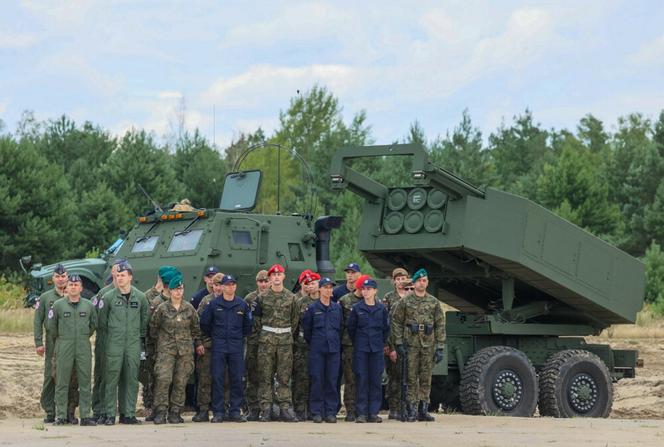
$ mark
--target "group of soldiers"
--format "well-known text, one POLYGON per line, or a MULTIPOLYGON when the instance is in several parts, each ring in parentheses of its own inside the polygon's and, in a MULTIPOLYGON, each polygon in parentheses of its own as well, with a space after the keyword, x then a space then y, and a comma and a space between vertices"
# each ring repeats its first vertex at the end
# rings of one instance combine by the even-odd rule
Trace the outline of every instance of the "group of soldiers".
POLYGON ((195 370, 197 413, 192 417, 193 422, 304 421, 335 423, 340 409, 342 383, 346 422, 382 422, 378 413, 382 404, 382 375, 385 370, 388 380, 386 391, 390 419, 433 421, 428 411, 433 364, 443 360, 444 315, 439 301, 427 292, 428 274, 423 268, 411 275, 402 267, 392 271, 393 290, 379 300, 376 280, 361 273, 359 265, 352 262, 345 267, 346 281, 337 286, 333 281, 307 269, 298 278, 299 291, 295 294, 284 287, 286 271, 279 263, 256 274, 256 290, 239 298, 236 279, 213 266, 207 268, 204 276, 205 286, 186 301, 182 275, 174 266, 161 266, 154 286, 144 293, 132 285, 132 266, 125 260, 118 260, 112 265, 110 281, 92 300, 81 299, 82 281, 78 275, 69 275, 61 264, 53 271, 53 289, 43 294, 37 302, 34 325, 37 354, 45 356, 44 384, 41 399, 47 422, 76 424, 75 409, 78 404, 82 425, 115 425, 117 413, 121 424, 138 424, 136 409, 139 381, 142 385, 146 420, 156 424, 185 422, 180 415, 185 403, 185 386, 195 370), (90 336, 96 332, 93 376, 90 336))

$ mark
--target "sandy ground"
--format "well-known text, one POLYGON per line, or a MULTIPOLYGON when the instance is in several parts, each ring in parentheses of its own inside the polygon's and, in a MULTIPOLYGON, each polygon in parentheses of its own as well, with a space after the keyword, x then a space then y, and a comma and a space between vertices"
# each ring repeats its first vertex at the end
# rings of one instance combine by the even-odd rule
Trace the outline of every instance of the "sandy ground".
MULTIPOLYGON (((634 445, 637 439, 640 445, 664 445, 664 339, 611 340, 610 344, 617 348, 638 349, 646 366, 637 370, 637 378, 623 380, 616 384, 613 411, 609 420, 531 418, 473 417, 461 415, 441 415, 425 430, 421 430, 423 424, 402 424, 389 421, 381 425, 370 424, 364 425, 340 423, 336 425, 307 423, 293 424, 272 423, 223 424, 213 426, 189 423, 184 425, 159 427, 150 424, 139 427, 44 427, 36 417, 42 417, 39 400, 43 372, 43 359, 35 354, 32 337, 28 335, 0 335, 0 445, 88 445, 93 441, 103 440, 121 445, 135 444, 154 445, 166 441, 195 442, 197 446, 209 445, 220 440, 236 441, 238 445, 310 445, 312 441, 319 445, 335 444, 354 445, 433 445, 456 440, 464 445, 560 445, 634 445)), ((607 343, 602 339, 592 339, 588 342, 607 343)))

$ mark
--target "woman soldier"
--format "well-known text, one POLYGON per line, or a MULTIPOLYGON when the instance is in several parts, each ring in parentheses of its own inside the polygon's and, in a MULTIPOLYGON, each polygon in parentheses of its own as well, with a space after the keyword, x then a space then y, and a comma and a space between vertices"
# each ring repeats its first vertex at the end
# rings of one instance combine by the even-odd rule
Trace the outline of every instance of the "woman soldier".
POLYGON ((182 282, 182 275, 178 274, 171 279, 168 286, 171 294, 170 300, 159 305, 155 311, 150 321, 150 335, 157 340, 157 354, 155 364, 155 372, 156 380, 154 392, 154 403, 155 411, 154 424, 175 423, 185 422, 180 416, 180 410, 184 405, 186 384, 194 368, 193 346, 195 345, 197 355, 203 355, 205 351, 202 344, 198 314, 191 304, 183 300, 184 292, 184 286, 182 282), (169 388, 172 384, 172 389, 169 400, 169 388))

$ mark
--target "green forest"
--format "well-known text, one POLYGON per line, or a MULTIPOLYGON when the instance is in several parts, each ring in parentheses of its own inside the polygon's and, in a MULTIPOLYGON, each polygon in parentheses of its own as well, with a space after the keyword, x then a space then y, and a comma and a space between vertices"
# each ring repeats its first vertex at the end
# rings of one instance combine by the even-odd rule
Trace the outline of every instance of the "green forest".
MULTIPOLYGON (((36 262, 48 263, 75 257, 94 256, 132 226, 136 217, 152 207, 137 185, 141 184, 158 203, 166 204, 188 198, 195 207, 214 208, 218 205, 224 178, 246 148, 261 143, 275 143, 288 150, 281 150, 281 212, 305 212, 310 194, 316 194, 315 215, 333 214, 344 216, 342 228, 333 233, 332 254, 336 267, 355 259, 371 270, 354 246, 362 207, 358 197, 350 193, 334 193, 328 188, 330 155, 343 146, 393 143, 373 140, 370 120, 362 110, 348 120, 337 97, 325 87, 319 86, 293 98, 279 114, 279 127, 269 136, 260 128, 249 134, 240 134, 227 148, 217 148, 197 131, 179 133, 172 138, 164 139, 138 128, 118 137, 92 122, 76 123, 65 115, 42 123, 27 111, 14 129, 0 120, 0 272, 12 276, 19 274, 19 258, 30 253, 36 262), (308 161, 315 182, 308 182, 292 150, 308 161)), ((503 122, 487 136, 474 125, 469 111, 460 111, 459 123, 443 135, 431 136, 414 120, 400 142, 422 143, 436 164, 481 187, 490 186, 523 195, 647 263, 647 301, 664 314, 664 204, 664 110, 655 121, 638 113, 625 114, 614 123, 604 123, 589 113, 572 129, 545 128, 528 109, 503 122)), ((264 175, 258 211, 276 212, 276 150, 263 149, 252 152, 240 167, 263 169, 264 175)), ((404 160, 357 161, 355 167, 377 178, 405 184, 408 170, 404 160)))

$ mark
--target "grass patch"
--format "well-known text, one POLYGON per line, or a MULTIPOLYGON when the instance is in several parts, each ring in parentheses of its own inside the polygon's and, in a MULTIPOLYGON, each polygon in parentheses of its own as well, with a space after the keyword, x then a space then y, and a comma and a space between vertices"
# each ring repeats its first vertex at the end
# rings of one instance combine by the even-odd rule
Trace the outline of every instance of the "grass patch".
POLYGON ((613 325, 606 329, 600 334, 600 338, 612 339, 613 338, 619 339, 634 338, 664 338, 664 317, 659 311, 659 309, 655 309, 652 305, 646 304, 642 310, 637 314, 636 323, 629 325, 613 325))
POLYGON ((44 423, 38 423, 34 425, 33 426, 32 428, 39 431, 45 431, 45 427, 44 423))
POLYGON ((23 286, 18 278, 8 278, 0 275, 0 310, 17 309, 23 308, 23 299, 26 293, 23 286))
POLYGON ((33 331, 34 311, 32 308, 24 308, 20 309, 16 309, 0 310, 0 333, 30 333, 33 331))

